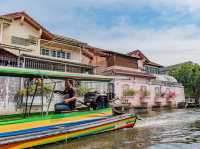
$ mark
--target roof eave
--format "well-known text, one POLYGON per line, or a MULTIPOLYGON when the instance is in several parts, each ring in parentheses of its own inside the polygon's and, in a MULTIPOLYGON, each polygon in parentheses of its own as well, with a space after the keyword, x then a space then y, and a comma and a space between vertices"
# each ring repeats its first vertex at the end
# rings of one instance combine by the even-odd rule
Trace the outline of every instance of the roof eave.
POLYGON ((54 35, 53 37, 53 34, 46 29, 35 20, 26 13, 27 12, 22 11, 22 12, 9 13, 9 14, 2 15, 2 17, 7 17, 15 20, 19 19, 23 16, 25 17, 24 20, 27 21, 27 22, 38 30, 40 30, 41 28, 42 32, 42 36, 48 39, 53 39, 54 35))

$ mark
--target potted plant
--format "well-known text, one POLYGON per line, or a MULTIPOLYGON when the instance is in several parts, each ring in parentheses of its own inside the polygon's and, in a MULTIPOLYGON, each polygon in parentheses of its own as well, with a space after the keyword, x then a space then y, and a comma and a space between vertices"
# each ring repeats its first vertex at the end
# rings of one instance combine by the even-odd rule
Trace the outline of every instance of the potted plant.
POLYGON ((91 88, 90 88, 83 86, 79 86, 79 88, 78 86, 76 90, 77 92, 77 96, 82 97, 86 94, 86 93, 91 92, 95 89, 91 88))
POLYGON ((146 97, 150 96, 150 92, 148 90, 144 90, 143 93, 144 97, 146 97))
POLYGON ((128 98, 132 97, 133 99, 133 97, 136 93, 137 92, 133 89, 127 89, 123 91, 123 98, 124 96, 122 103, 128 104, 129 102, 128 98))
POLYGON ((176 92, 174 91, 170 91, 170 92, 166 94, 167 101, 168 100, 169 100, 176 97, 176 92))
MULTIPOLYGON (((16 100, 16 104, 17 108, 22 108, 24 104, 25 101, 23 100, 26 98, 27 94, 28 91, 28 104, 31 104, 31 100, 33 95, 35 94, 34 103, 34 105, 40 105, 41 103, 41 97, 43 94, 44 100, 48 101, 46 100, 49 98, 50 94, 53 90, 53 86, 49 84, 44 84, 43 86, 43 90, 42 92, 41 85, 38 85, 36 88, 36 84, 34 84, 32 85, 27 88, 25 87, 19 90, 15 96, 16 100)), ((45 101, 44 103, 46 103, 45 101)))
POLYGON ((124 89, 123 96, 127 97, 125 96, 134 96, 136 93, 137 92, 133 89, 126 89, 125 91, 124 89))
MULTIPOLYGON (((27 88, 28 90, 29 95, 31 95, 32 96, 35 92, 36 88, 36 84, 31 85, 30 87, 26 88, 22 88, 22 89, 18 91, 18 94, 21 96, 26 96, 27 94, 27 88)), ((49 84, 44 84, 43 89, 43 94, 44 96, 51 93, 53 89, 53 86, 49 84)), ((42 91, 41 86, 38 86, 37 93, 36 91, 36 96, 41 96, 42 95, 42 91)))
POLYGON ((147 90, 140 90, 140 98, 141 102, 146 104, 147 103, 146 98, 146 97, 150 96, 150 92, 147 90))
POLYGON ((150 92, 147 90, 140 90, 141 94, 141 98, 144 98, 150 96, 150 92))
POLYGON ((165 97, 165 93, 161 93, 163 92, 159 93, 155 93, 155 98, 160 98, 161 96, 161 98, 165 97))

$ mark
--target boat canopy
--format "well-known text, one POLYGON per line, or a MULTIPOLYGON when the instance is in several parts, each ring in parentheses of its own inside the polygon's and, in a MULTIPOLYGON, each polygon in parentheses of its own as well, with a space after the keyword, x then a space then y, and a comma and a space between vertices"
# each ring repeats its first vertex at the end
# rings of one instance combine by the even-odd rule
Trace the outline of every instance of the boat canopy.
POLYGON ((67 72, 51 71, 44 70, 32 69, 19 68, 13 67, 6 67, 0 66, 0 76, 5 76, 18 77, 35 78, 55 79, 71 79, 83 81, 98 81, 109 82, 113 80, 114 78, 110 76, 96 75, 80 73, 71 73, 67 72))

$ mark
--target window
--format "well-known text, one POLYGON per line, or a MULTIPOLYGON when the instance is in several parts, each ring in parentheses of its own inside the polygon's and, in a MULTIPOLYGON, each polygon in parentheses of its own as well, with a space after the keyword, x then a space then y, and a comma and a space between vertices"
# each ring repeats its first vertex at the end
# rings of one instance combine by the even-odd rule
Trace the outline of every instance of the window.
POLYGON ((161 90, 160 87, 155 87, 155 94, 157 97, 161 94, 161 90))
POLYGON ((153 73, 155 74, 159 74, 159 69, 157 68, 153 68, 153 73))
POLYGON ((49 52, 50 53, 48 49, 41 49, 41 53, 42 55, 46 55, 49 56, 49 52))
POLYGON ((71 53, 65 53, 66 55, 66 59, 71 59, 71 53))
POLYGON ((144 66, 144 71, 148 73, 159 74, 159 68, 155 67, 148 66, 144 66))
POLYGON ((28 46, 29 44, 26 39, 18 37, 12 36, 11 40, 12 44, 23 45, 24 46, 28 46))
POLYGON ((29 38, 29 42, 33 45, 37 45, 38 38, 34 36, 31 36, 30 34, 29 38))
POLYGON ((49 55, 49 51, 50 50, 46 49, 46 55, 49 55))
POLYGON ((41 49, 41 55, 45 55, 45 49, 41 49))
POLYGON ((67 52, 53 50, 45 49, 47 48, 42 48, 41 51, 41 55, 45 55, 59 58, 67 59, 71 59, 71 53, 67 52))
POLYGON ((60 58, 61 56, 61 52, 59 51, 57 51, 57 57, 60 58))
POLYGON ((151 67, 147 66, 145 66, 145 72, 150 73, 151 73, 151 67))
POLYGON ((57 52, 55 51, 51 51, 51 56, 53 57, 57 57, 57 52))
POLYGON ((64 58, 65 58, 65 52, 61 52, 61 57, 64 58))
POLYGON ((37 43, 37 40, 34 36, 34 39, 31 35, 30 38, 26 38, 28 39, 19 37, 13 36, 11 38, 11 43, 13 44, 26 46, 35 45, 36 47, 37 43))

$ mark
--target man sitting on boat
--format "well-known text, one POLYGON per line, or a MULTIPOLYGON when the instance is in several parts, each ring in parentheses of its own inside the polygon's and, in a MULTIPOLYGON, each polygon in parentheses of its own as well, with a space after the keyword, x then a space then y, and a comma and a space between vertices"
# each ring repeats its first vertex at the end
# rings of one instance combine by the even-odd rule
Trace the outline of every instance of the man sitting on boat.
POLYGON ((55 112, 58 113, 62 111, 70 111, 74 109, 75 109, 76 104, 76 100, 77 98, 75 96, 74 81, 72 80, 66 80, 65 83, 65 90, 63 91, 55 91, 55 93, 59 93, 63 95, 64 95, 64 99, 63 102, 55 104, 55 112))

